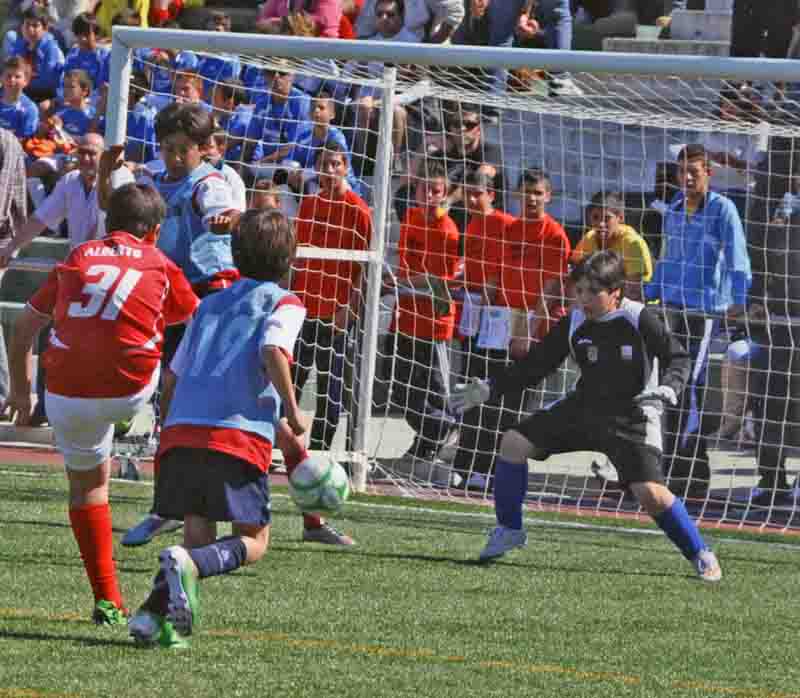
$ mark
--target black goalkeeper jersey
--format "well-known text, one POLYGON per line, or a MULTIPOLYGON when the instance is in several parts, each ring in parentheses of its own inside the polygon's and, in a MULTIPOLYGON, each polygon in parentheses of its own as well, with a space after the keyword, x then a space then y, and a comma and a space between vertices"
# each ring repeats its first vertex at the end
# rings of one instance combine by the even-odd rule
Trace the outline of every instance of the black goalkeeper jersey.
POLYGON ((541 342, 533 346, 527 357, 513 364, 506 372, 495 379, 492 389, 493 396, 498 396, 509 390, 535 386, 571 355, 580 368, 581 376, 575 388, 575 396, 585 403, 586 409, 602 411, 607 414, 627 414, 631 409, 633 398, 646 388, 667 385, 679 396, 688 378, 691 364, 688 352, 671 334, 655 313, 640 303, 624 299, 619 308, 597 320, 588 320, 581 309, 574 309, 555 326, 541 342), (658 370, 654 370, 656 357, 658 361, 658 370))

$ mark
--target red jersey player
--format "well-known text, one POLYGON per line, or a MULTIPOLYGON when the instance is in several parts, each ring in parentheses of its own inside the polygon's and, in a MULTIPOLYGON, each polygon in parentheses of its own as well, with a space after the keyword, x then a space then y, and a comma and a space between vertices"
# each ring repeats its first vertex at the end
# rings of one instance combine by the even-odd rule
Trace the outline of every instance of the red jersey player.
POLYGON ((157 384, 165 325, 186 322, 199 303, 183 273, 154 246, 166 208, 158 192, 150 186, 128 184, 114 191, 110 200, 106 237, 79 245, 52 271, 44 285, 34 294, 16 324, 10 351, 11 391, 5 406, 18 425, 27 425, 31 414, 31 349, 34 338, 52 320, 50 346, 43 358, 47 368, 46 403, 56 443, 64 458, 69 484, 69 519, 96 599, 92 618, 97 624, 112 625, 124 622, 125 612, 113 558, 112 522, 108 498, 111 447, 115 422, 132 418, 150 399, 157 384))

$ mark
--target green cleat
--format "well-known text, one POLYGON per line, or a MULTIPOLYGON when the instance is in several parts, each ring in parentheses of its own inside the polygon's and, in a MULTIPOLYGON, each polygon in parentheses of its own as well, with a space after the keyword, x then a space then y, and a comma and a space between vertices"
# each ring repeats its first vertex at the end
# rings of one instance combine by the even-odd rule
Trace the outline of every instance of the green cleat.
POLYGON ((164 621, 162 625, 160 634, 158 638, 158 645, 163 648, 170 649, 187 649, 190 645, 188 638, 182 636, 169 621, 164 621))
POLYGON ((169 590, 166 620, 170 622, 180 636, 187 637, 192 634, 194 624, 198 621, 199 613, 198 586, 198 571, 186 549, 180 546, 172 546, 160 552, 159 559, 169 590))
POLYGON ((92 613, 92 622, 98 626, 108 627, 126 624, 128 613, 126 609, 117 607, 113 602, 105 600, 101 600, 96 603, 92 613))

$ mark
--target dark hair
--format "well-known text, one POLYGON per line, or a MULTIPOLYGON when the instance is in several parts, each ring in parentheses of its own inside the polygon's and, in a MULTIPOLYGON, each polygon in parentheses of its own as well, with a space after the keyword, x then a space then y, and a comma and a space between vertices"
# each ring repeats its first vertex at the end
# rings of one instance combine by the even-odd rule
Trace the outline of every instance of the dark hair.
POLYGON ((605 290, 612 291, 624 288, 625 278, 624 262, 622 256, 612 250, 601 250, 590 255, 577 264, 570 274, 570 279, 574 284, 586 278, 592 290, 597 291, 605 290))
POLYGON ((173 102, 160 111, 157 115, 155 121, 155 128, 156 136, 159 142, 174 134, 185 134, 193 143, 202 146, 208 143, 215 128, 212 116, 199 104, 173 102))
POLYGON ((242 214, 237 228, 232 235, 231 242, 233 259, 236 267, 243 276, 261 281, 279 281, 288 273, 295 256, 297 244, 291 220, 277 209, 249 209, 242 214))
POLYGON ((91 94, 94 87, 93 82, 88 72, 82 69, 72 69, 74 70, 67 71, 64 76, 64 80, 70 77, 77 79, 78 82, 81 88, 91 94))
POLYGON ((98 24, 96 18, 92 13, 85 12, 76 16, 72 24, 72 32, 77 36, 87 35, 91 33, 98 34, 99 30, 98 24))
POLYGON ((417 173, 417 178, 422 180, 445 179, 449 184, 450 178, 444 159, 434 157, 432 158, 427 158, 420 163, 417 173))
POLYGON ((494 178, 484 171, 478 170, 467 170, 464 179, 464 185, 468 187, 472 187, 483 191, 494 192, 494 178))
POLYGON ((398 16, 403 19, 405 15, 405 0, 376 0, 374 8, 376 12, 378 5, 385 4, 392 4, 397 6, 398 16))
POLYGON ((3 73, 7 70, 22 70, 26 75, 29 80, 30 80, 32 73, 31 64, 26 61, 22 56, 13 56, 8 58, 7 58, 3 65, 3 73))
POLYGON ((707 166, 709 162, 709 157, 708 152, 704 146, 700 144, 688 144, 681 149, 676 159, 679 162, 684 161, 688 162, 693 160, 702 159, 707 166))
POLYGON ((620 192, 598 192, 593 195, 587 208, 587 213, 591 213, 593 209, 601 209, 610 210, 624 215, 625 206, 623 197, 620 192))
POLYGON ((125 7, 113 16, 111 22, 112 25, 117 25, 132 26, 134 22, 138 25, 141 25, 141 13, 129 7, 125 7))
POLYGON ((140 71, 133 71, 130 76, 129 91, 130 93, 130 88, 134 88, 139 91, 145 93, 149 90, 150 84, 147 75, 140 71))
POLYGON ((226 101, 233 98, 234 106, 239 106, 247 101, 247 93, 243 82, 238 79, 231 79, 215 84, 213 88, 213 93, 220 92, 226 101))
POLYGON ((22 14, 22 19, 24 23, 27 20, 41 22, 45 27, 50 26, 51 18, 47 9, 34 3, 26 10, 22 14))
POLYGON ((157 225, 161 223, 166 213, 166 206, 160 194, 154 187, 144 184, 128 183, 114 190, 111 195, 106 226, 107 231, 111 232, 119 230, 127 232, 139 238, 143 237, 157 225))
POLYGON ((334 99, 333 95, 331 91, 323 87, 316 92, 312 97, 312 100, 332 100, 334 99))
POLYGON ((534 168, 527 168, 521 172, 518 183, 518 189, 521 190, 526 186, 533 185, 543 182, 547 186, 548 190, 552 190, 552 183, 550 177, 545 171, 540 168, 532 167, 534 168))
POLYGON ((218 20, 222 20, 229 30, 231 26, 231 17, 228 13, 221 10, 213 10, 209 15, 205 23, 206 27, 215 25, 218 20))
POLYGON ((315 164, 324 156, 330 154, 341 154, 348 165, 349 161, 349 152, 346 146, 335 140, 327 140, 322 147, 318 151, 315 158, 315 164))

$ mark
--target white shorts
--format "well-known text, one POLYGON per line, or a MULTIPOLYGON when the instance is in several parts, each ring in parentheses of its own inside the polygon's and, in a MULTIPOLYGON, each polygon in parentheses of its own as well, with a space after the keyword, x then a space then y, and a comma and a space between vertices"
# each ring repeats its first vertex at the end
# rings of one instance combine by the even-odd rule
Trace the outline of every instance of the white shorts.
POLYGON ((133 418, 151 398, 158 384, 159 372, 157 368, 147 386, 136 394, 115 398, 86 398, 68 397, 45 391, 47 417, 53 429, 56 445, 63 455, 66 469, 84 471, 92 470, 109 458, 111 454, 115 423, 133 418))

